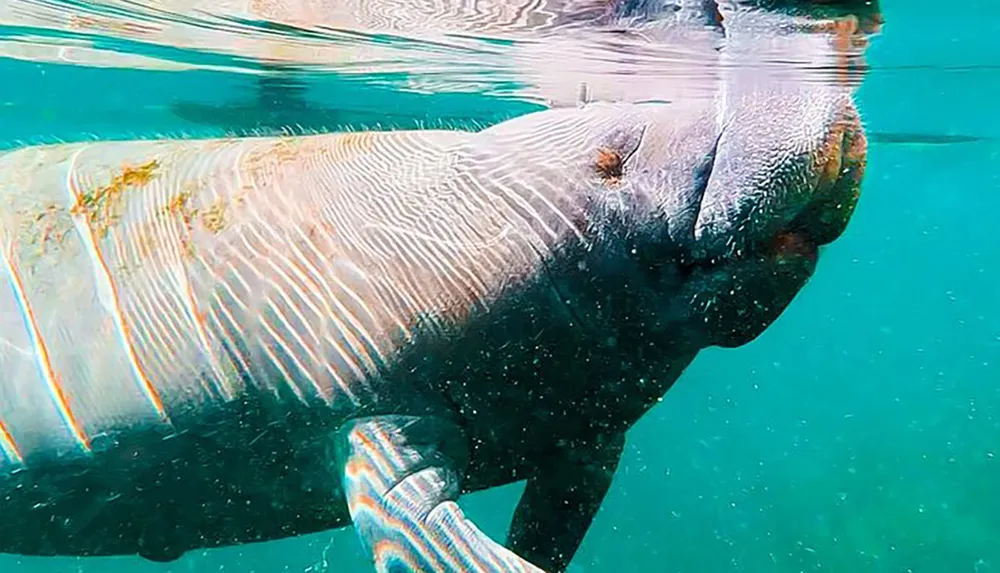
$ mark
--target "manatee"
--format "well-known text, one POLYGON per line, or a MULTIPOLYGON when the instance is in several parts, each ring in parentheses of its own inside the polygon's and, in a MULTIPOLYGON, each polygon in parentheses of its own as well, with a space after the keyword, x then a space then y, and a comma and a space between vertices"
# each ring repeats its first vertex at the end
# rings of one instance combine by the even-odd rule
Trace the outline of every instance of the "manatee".
POLYGON ((352 525, 378 571, 565 571, 611 485, 629 428, 658 403, 702 348, 746 345, 782 314, 814 272, 822 249, 844 233, 859 197, 866 161, 866 139, 854 98, 853 62, 841 57, 842 27, 790 31, 754 17, 731 31, 717 96, 665 103, 600 102, 530 113, 483 129, 340 133, 303 136, 81 142, 25 147, 0 156, 0 553, 42 556, 137 555, 164 563, 195 549, 268 541, 352 525), (507 539, 492 540, 456 504, 461 494, 526 481, 507 539), (768 53, 827 54, 842 67, 767 67, 759 46, 768 53))

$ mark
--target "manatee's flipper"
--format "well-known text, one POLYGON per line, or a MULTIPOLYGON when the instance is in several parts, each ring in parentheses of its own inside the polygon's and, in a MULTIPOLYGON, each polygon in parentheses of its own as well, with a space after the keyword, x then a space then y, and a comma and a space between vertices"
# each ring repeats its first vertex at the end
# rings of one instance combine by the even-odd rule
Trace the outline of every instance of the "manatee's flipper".
POLYGON ((338 455, 346 497, 355 528, 379 571, 496 572, 542 572, 489 538, 466 518, 456 502, 460 492, 462 475, 469 458, 465 436, 458 426, 442 418, 403 416, 380 416, 353 421, 343 428, 338 437, 338 455))
POLYGON ((571 561, 591 524, 609 489, 624 448, 624 435, 616 435, 610 439, 578 448, 568 448, 548 460, 528 482, 513 519, 507 545, 511 550, 553 573, 564 571, 571 561))

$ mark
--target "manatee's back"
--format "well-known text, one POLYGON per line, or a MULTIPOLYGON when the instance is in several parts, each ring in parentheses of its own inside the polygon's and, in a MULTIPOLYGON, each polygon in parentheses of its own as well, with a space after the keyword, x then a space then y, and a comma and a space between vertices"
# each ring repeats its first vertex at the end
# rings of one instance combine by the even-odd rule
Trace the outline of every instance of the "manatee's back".
POLYGON ((340 525, 345 517, 326 448, 312 430, 350 414, 365 400, 363 379, 392 344, 386 330, 393 317, 375 305, 366 308, 365 281, 351 265, 348 235, 361 229, 342 212, 328 213, 331 201, 347 202, 352 194, 367 194, 370 198, 353 202, 360 209, 373 209, 372 187, 382 176, 413 177, 424 159, 441 151, 422 138, 441 146, 463 140, 468 134, 428 134, 413 138, 366 134, 227 140, 83 143, 27 148, 0 156, 0 497, 0 551, 31 554, 109 554, 142 552, 168 557, 178 550, 292 535, 340 525))
POLYGON ((143 142, 59 145, 25 149, 0 157, 3 284, 1 288, 0 370, 5 374, 0 389, 0 421, 5 427, 7 459, 86 454, 100 437, 124 427, 169 425, 171 414, 239 394, 239 378, 224 371, 218 347, 213 348, 205 313, 211 303, 213 270, 199 264, 213 247, 211 237, 226 224, 225 206, 237 199, 240 185, 212 166, 230 164, 238 149, 223 142, 143 142), (211 380, 204 376, 205 365, 216 367, 211 380))
POLYGON ((331 526, 346 518, 323 435, 348 416, 398 393, 398 355, 420 330, 419 343, 464 322, 514 281, 533 277, 550 234, 571 234, 565 219, 575 180, 588 175, 590 141, 621 121, 623 112, 597 107, 526 116, 479 133, 427 131, 188 141, 104 142, 29 148, 0 156, 0 261, 4 284, 0 286, 0 445, 0 551, 51 554, 134 553, 171 555, 171 551, 298 534, 331 526))
MULTIPOLYGON (((226 206, 238 199, 242 186, 261 182, 237 177, 233 167, 256 150, 224 141, 184 142, 81 143, 21 149, 0 158, 0 420, 0 551, 33 554, 163 553, 178 511, 203 520, 213 499, 248 500, 280 485, 262 453, 264 447, 282 445, 270 437, 261 441, 255 456, 232 455, 247 438, 231 430, 226 418, 267 427, 236 408, 249 389, 224 351, 227 332, 219 329, 220 308, 212 304, 211 272, 197 262, 195 247, 206 257, 228 222, 226 206), (225 491, 242 475, 262 483, 247 484, 225 491), (229 468, 231 479, 211 484, 229 468), (256 473, 249 468, 248 459, 259 465, 256 473)), ((214 533, 197 526, 191 529, 210 536, 214 533)), ((214 508, 221 516, 234 510, 214 508)))

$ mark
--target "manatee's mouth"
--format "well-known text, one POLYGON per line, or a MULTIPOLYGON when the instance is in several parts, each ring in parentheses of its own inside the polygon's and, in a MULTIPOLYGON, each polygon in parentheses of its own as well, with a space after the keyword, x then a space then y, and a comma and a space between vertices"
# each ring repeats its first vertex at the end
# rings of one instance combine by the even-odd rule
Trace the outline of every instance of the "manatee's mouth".
MULTIPOLYGON (((691 234, 693 243, 680 260, 679 271, 683 286, 674 300, 674 316, 681 316, 710 344, 728 347, 740 346, 760 335, 784 310, 810 278, 818 261, 820 247, 836 240, 845 230, 856 205, 865 165, 866 141, 859 122, 833 126, 829 135, 811 156, 810 176, 804 179, 808 184, 794 190, 758 189, 748 195, 754 202, 749 206, 733 204, 731 208, 702 205, 691 234), (703 217, 712 208, 726 215, 746 215, 744 219, 730 217, 721 224, 719 218, 703 217)), ((723 199, 739 202, 744 196, 738 192, 722 194, 723 199)))

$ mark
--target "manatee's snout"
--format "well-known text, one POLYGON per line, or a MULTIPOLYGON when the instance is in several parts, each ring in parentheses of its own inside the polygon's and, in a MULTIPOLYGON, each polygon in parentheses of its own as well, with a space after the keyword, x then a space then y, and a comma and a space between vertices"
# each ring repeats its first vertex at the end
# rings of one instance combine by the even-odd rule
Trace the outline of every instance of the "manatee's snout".
POLYGON ((811 190, 806 189, 805 206, 800 209, 795 201, 789 203, 787 215, 778 219, 788 221, 778 233, 775 246, 780 254, 788 250, 786 246, 790 234, 803 241, 810 241, 816 247, 833 242, 844 232, 858 201, 867 158, 867 141, 856 110, 849 102, 840 117, 831 127, 826 139, 812 157, 815 182, 811 190))
POLYGON ((710 344, 729 347, 743 345, 761 334, 784 311, 814 272, 820 247, 837 239, 845 230, 856 205, 866 162, 866 139, 853 103, 846 98, 824 109, 823 121, 785 122, 765 128, 771 136, 755 139, 737 127, 720 138, 713 167, 693 230, 692 264, 683 296, 689 323, 697 325, 710 344))
MULTIPOLYGON (((713 104, 714 141, 708 145, 707 165, 694 164, 701 175, 691 179, 699 191, 679 193, 677 205, 666 203, 679 240, 683 286, 671 302, 671 316, 683 316, 684 321, 705 344, 729 347, 744 345, 764 332, 785 310, 813 274, 821 247, 837 239, 845 231, 858 201, 866 163, 867 141, 853 97, 853 86, 838 75, 843 69, 821 66, 775 66, 750 48, 734 57, 723 92, 713 104)), ((804 35, 779 39, 794 46, 783 54, 806 55, 822 62, 827 39, 804 35)))
POLYGON ((716 101, 718 133, 711 170, 692 230, 692 253, 698 261, 739 259, 749 253, 789 244, 822 246, 842 235, 857 202, 866 159, 866 139, 852 95, 864 75, 863 57, 868 33, 855 15, 839 18, 794 17, 752 9, 728 8, 723 9, 727 40, 720 62, 723 72, 723 88, 716 101), (789 234, 798 239, 788 244, 789 234))
MULTIPOLYGON (((693 231, 692 254, 696 260, 710 262, 739 259, 753 253, 796 254, 815 256, 814 250, 837 239, 844 231, 856 205, 865 168, 867 143, 856 109, 851 99, 839 97, 818 109, 807 109, 817 102, 802 99, 801 119, 768 123, 750 123, 735 120, 719 139, 712 171, 707 183, 693 231)), ((787 103, 794 108, 797 102, 787 103)))
POLYGON ((774 226, 783 223, 772 238, 765 233, 765 240, 770 240, 770 249, 776 257, 807 256, 816 259, 818 247, 835 241, 846 229, 860 196, 860 188, 865 169, 867 153, 867 141, 853 105, 847 105, 842 117, 832 124, 826 140, 817 148, 811 159, 809 166, 814 183, 805 185, 802 190, 804 207, 794 197, 785 206, 785 212, 777 217, 774 226))

